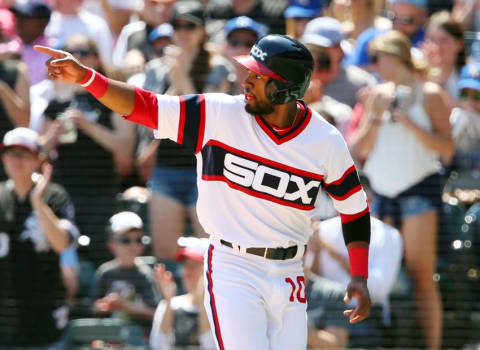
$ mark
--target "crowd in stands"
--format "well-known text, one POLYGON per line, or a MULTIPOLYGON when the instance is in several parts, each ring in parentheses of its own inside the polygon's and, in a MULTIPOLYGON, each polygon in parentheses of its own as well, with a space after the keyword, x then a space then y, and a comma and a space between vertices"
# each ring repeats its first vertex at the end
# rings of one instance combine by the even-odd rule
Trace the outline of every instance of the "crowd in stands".
POLYGON ((341 131, 361 172, 361 182, 368 191, 372 216, 372 233, 368 284, 372 300, 371 318, 352 326, 343 315, 345 290, 350 270, 339 219, 327 194, 319 194, 321 204, 312 225, 312 238, 304 259, 309 323, 308 342, 311 349, 384 348, 473 348, 480 343, 480 305, 478 298, 480 275, 480 0, 0 0, 0 139, 2 143, 0 168, 0 349, 66 349, 81 345, 129 343, 111 335, 109 329, 138 331, 141 347, 161 350, 196 346, 200 349, 216 348, 203 306, 203 257, 209 237, 196 218, 196 158, 190 150, 169 140, 158 140, 148 128, 130 123, 112 112, 81 87, 47 79, 46 55, 34 50, 34 45, 44 45, 70 52, 79 62, 108 76, 159 94, 182 95, 201 93, 243 94, 242 83, 248 74, 232 57, 248 54, 256 41, 269 33, 290 35, 305 44, 314 56, 315 66, 305 102, 341 131), (100 333, 82 334, 76 320, 89 318, 100 333))

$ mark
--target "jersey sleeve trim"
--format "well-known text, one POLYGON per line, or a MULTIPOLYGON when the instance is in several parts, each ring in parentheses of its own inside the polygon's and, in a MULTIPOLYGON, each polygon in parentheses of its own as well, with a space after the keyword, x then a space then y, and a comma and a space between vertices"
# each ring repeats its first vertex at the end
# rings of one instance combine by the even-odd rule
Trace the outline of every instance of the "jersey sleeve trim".
POLYGON ((340 213, 341 221, 343 223, 348 223, 354 221, 370 212, 369 211, 368 205, 364 210, 358 213, 354 214, 344 214, 340 213))
POLYGON ((351 221, 347 222, 342 222, 342 228, 344 240, 346 244, 353 242, 360 241, 370 243, 371 229, 371 223, 370 218, 369 211, 362 214, 364 215, 359 216, 351 221))
POLYGON ((327 192, 333 199, 338 200, 344 200, 348 198, 362 189, 354 164, 349 168, 348 168, 340 178, 330 183, 324 183, 324 187, 327 192))
POLYGON ((135 86, 135 102, 134 109, 130 115, 123 117, 129 121, 146 126, 147 127, 156 130, 158 129, 158 100, 156 94, 142 89, 135 86))

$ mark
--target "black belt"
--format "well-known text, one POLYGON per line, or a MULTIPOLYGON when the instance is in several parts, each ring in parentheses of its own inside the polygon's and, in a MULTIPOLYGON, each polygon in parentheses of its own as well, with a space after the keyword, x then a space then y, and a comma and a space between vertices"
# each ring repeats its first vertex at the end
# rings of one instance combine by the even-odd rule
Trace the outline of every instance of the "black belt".
MULTIPOLYGON (((274 260, 285 260, 293 258, 297 255, 298 246, 290 246, 292 247, 284 248, 281 247, 277 248, 246 248, 247 253, 263 257, 267 259, 274 260)), ((233 248, 233 244, 222 239, 219 241, 223 245, 228 247, 233 248)), ((305 254, 306 248, 306 244, 304 252, 305 254)))

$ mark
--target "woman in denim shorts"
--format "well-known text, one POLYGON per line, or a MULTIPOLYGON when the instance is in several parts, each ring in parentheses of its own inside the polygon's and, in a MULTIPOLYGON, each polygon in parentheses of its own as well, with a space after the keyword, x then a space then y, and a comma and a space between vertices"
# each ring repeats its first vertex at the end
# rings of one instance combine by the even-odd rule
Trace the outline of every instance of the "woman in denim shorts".
POLYGON ((449 113, 441 87, 431 82, 426 82, 420 78, 422 71, 410 55, 411 43, 405 35, 397 31, 390 31, 375 38, 370 44, 369 52, 373 58, 375 68, 383 83, 372 89, 366 101, 361 124, 352 141, 352 148, 358 158, 364 162, 364 170, 376 195, 371 212, 389 223, 393 223, 401 230, 404 241, 406 267, 415 284, 415 294, 419 325, 422 329, 426 347, 432 349, 440 349, 442 336, 442 304, 438 286, 433 279, 436 268, 438 220, 441 205, 442 179, 440 175, 441 161, 448 165, 455 151, 449 123, 449 113))

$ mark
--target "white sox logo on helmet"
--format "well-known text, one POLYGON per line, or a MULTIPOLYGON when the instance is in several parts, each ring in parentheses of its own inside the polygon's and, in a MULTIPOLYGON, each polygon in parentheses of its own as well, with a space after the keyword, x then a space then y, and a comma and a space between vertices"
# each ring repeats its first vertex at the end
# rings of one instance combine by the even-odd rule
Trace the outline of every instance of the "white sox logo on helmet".
POLYGON ((267 52, 262 51, 258 46, 254 45, 252 48, 250 53, 251 55, 260 59, 263 61, 265 61, 265 57, 267 56, 267 52))

